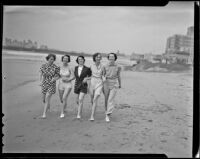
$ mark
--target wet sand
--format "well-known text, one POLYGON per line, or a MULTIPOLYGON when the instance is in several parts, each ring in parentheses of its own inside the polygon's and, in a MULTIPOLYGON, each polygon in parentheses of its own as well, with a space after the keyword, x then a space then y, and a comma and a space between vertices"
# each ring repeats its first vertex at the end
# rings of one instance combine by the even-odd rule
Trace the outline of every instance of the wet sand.
POLYGON ((61 104, 59 101, 58 92, 52 97, 51 112, 47 112, 47 119, 42 119, 38 118, 42 115, 43 107, 40 92, 38 70, 44 60, 31 61, 26 59, 11 59, 3 59, 3 74, 6 78, 3 81, 3 111, 4 115, 3 122, 5 125, 3 128, 4 135, 3 140, 4 145, 3 149, 3 153, 138 153, 163 153, 170 157, 192 157, 192 133, 193 125, 192 121, 193 115, 193 97, 192 74, 186 73, 150 73, 126 71, 122 71, 122 87, 118 92, 116 98, 116 107, 112 115, 110 124, 105 122, 104 105, 104 98, 101 94, 98 105, 94 122, 88 121, 91 111, 91 105, 89 95, 86 95, 83 108, 83 120, 75 120, 77 108, 75 101, 75 95, 72 91, 69 97, 66 117, 63 119, 59 119, 61 104))

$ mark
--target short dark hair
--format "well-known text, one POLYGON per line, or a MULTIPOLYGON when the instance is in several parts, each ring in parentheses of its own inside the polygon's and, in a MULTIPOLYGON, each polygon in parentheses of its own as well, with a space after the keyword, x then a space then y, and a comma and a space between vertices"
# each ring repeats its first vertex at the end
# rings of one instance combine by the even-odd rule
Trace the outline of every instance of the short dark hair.
POLYGON ((72 61, 70 60, 70 56, 66 54, 61 57, 61 61, 63 61, 64 57, 68 57, 68 62, 72 61))
POLYGON ((85 63, 85 59, 84 56, 80 55, 79 55, 76 60, 76 61, 79 65, 78 60, 78 58, 81 57, 84 61, 85 63))
POLYGON ((98 55, 102 55, 100 53, 96 53, 94 54, 93 55, 93 60, 95 63, 96 60, 96 58, 98 55))
POLYGON ((112 54, 114 55, 115 59, 116 62, 117 58, 117 54, 113 53, 109 53, 107 57, 109 60, 109 55, 112 54))
POLYGON ((46 60, 48 61, 50 57, 53 57, 55 62, 56 58, 56 55, 54 54, 48 54, 48 56, 46 56, 46 60))

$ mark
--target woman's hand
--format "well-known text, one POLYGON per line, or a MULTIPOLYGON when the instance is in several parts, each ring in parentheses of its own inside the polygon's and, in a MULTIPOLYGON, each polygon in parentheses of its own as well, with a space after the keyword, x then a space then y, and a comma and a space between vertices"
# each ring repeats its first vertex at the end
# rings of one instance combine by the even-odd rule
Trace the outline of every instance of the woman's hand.
POLYGON ((104 82, 106 81, 106 77, 103 76, 102 79, 103 83, 104 82))
POLYGON ((51 82, 50 80, 51 83, 57 80, 54 78, 52 78, 51 82))
POLYGON ((83 80, 83 83, 86 83, 87 82, 87 78, 86 76, 83 80))
POLYGON ((69 78, 65 77, 62 77, 62 81, 65 82, 69 82, 69 78))

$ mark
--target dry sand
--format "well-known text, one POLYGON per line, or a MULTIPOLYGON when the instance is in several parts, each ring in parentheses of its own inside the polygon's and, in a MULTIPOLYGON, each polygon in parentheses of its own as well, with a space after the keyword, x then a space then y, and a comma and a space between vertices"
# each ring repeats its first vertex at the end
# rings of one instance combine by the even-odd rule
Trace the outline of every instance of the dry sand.
POLYGON ((75 120, 77 106, 75 102, 75 95, 72 91, 69 97, 66 117, 63 119, 59 119, 61 104, 58 97, 58 90, 52 98, 51 111, 47 113, 47 119, 40 119, 43 109, 38 78, 38 70, 43 61, 31 61, 9 58, 3 60, 3 75, 7 77, 3 82, 3 111, 4 115, 3 122, 5 125, 3 128, 4 135, 3 140, 4 145, 3 149, 3 153, 93 153, 163 153, 170 157, 192 157, 192 136, 193 122, 192 124, 193 112, 193 97, 192 74, 186 73, 148 73, 125 71, 122 72, 122 87, 118 92, 116 99, 116 107, 109 124, 105 122, 104 107, 104 97, 101 95, 97 109, 94 123, 89 121, 91 110, 89 95, 86 95, 83 108, 83 120, 75 120))

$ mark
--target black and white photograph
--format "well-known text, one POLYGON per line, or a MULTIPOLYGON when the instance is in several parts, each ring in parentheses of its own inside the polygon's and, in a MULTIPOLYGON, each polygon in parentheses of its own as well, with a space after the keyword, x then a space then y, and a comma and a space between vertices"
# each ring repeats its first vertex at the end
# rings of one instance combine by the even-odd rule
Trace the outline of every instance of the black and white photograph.
POLYGON ((164 154, 168 157, 192 157, 193 131, 193 81, 194 59, 194 1, 170 1, 166 6, 81 6, 15 5, 3 5, 2 64, 2 111, 4 115, 2 119, 3 124, 2 153, 54 153, 125 154, 164 154))

